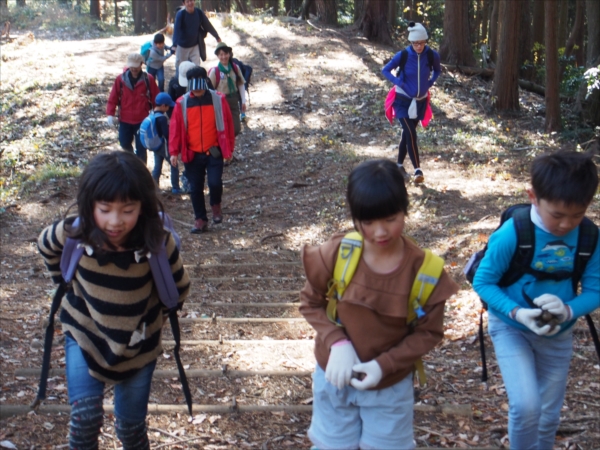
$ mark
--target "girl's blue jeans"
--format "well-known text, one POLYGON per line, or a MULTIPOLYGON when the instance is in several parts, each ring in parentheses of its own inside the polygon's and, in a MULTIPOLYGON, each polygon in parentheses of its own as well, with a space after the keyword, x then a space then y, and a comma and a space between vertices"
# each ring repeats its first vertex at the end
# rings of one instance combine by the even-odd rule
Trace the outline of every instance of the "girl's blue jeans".
POLYGON ((147 72, 153 76, 158 82, 159 91, 164 93, 164 86, 165 82, 164 73, 164 65, 162 68, 156 69, 149 67, 147 68, 147 72))
MULTIPOLYGON (((141 369, 132 377, 116 385, 114 389, 114 415, 121 420, 133 423, 139 423, 146 419, 152 377, 156 364, 156 360, 141 369)), ((78 344, 73 338, 66 336, 65 350, 66 358, 66 371, 69 403, 91 396, 103 396, 105 384, 90 375, 87 363, 78 344)))
POLYGON ((509 400, 509 417, 508 428, 511 448, 522 450, 553 450, 555 434, 560 422, 560 413, 564 399, 570 362, 572 355, 572 329, 550 338, 536 335, 532 332, 520 330, 504 322, 493 314, 489 313, 488 327, 509 400))

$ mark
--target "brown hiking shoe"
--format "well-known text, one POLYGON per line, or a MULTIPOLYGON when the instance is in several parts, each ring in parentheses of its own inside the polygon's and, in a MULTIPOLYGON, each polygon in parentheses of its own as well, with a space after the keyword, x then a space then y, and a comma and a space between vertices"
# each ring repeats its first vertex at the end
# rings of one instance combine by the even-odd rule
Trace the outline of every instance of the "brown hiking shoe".
POLYGON ((415 172, 414 177, 414 181, 416 184, 423 183, 424 181, 424 177, 423 172, 419 169, 418 168, 415 172))
POLYGON ((207 231, 208 231, 208 222, 203 220, 204 219, 196 219, 195 222, 194 228, 192 228, 190 232, 193 234, 201 234, 207 231))
POLYGON ((221 206, 220 204, 216 204, 218 205, 213 205, 211 206, 213 215, 213 221, 216 225, 217 224, 221 223, 223 219, 222 215, 221 206))

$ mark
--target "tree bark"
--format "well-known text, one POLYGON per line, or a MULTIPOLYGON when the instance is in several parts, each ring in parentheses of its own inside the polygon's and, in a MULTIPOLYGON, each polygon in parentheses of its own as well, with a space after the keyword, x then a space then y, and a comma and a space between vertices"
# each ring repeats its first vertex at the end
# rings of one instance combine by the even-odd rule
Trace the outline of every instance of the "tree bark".
POLYGON ((158 6, 158 0, 153 0, 148 2, 145 2, 146 6, 146 22, 149 27, 153 30, 157 29, 159 27, 157 22, 158 6))
MULTIPOLYGON (((568 36, 569 12, 569 2, 573 0, 554 0, 559 4, 557 5, 558 11, 557 23, 553 26, 557 27, 558 33, 558 40, 557 40, 559 48, 561 48, 566 45, 567 40, 568 36)), ((546 3, 543 0, 542 3, 546 3)))
POLYGON ((393 30, 396 26, 398 17, 398 13, 397 2, 393 0, 389 2, 388 18, 389 22, 393 30))
POLYGON ((141 0, 132 0, 132 4, 134 24, 134 33, 138 34, 142 33, 142 26, 143 12, 141 0))
POLYGON ((490 22, 489 31, 490 36, 488 41, 490 46, 490 59, 495 62, 497 61, 498 45, 498 32, 499 18, 500 0, 493 0, 493 5, 492 9, 490 22))
POLYGON ((388 2, 392 0, 365 0, 365 10, 359 26, 364 35, 368 40, 381 43, 385 45, 392 45, 393 42, 391 37, 390 28, 387 18, 387 12, 389 8, 388 2))
POLYGON ((544 28, 545 22, 544 1, 538 0, 533 0, 533 15, 532 46, 533 50, 532 55, 534 65, 539 65, 541 61, 543 53, 541 47, 544 43, 544 28))
POLYGON ((579 68, 585 66, 584 39, 584 26, 585 4, 585 0, 576 0, 576 14, 574 24, 565 48, 565 56, 569 57, 574 54, 576 63, 579 68))
POLYGON ((355 0, 354 3, 354 21, 355 23, 359 23, 364 14, 365 8, 365 2, 368 0, 355 0))
POLYGON ((337 0, 316 0, 317 12, 319 16, 321 21, 326 24, 331 25, 337 26, 338 22, 337 17, 337 0))
MULTIPOLYGON (((586 68, 597 67, 600 65, 600 28, 598 25, 600 22, 600 2, 597 0, 586 0, 587 29, 588 33, 588 44, 586 58, 586 68)), ((600 89, 595 89, 588 97, 587 92, 587 82, 584 80, 578 94, 577 103, 577 107, 583 118, 596 126, 600 126, 600 89)))
POLYGON ((247 14, 248 12, 248 7, 245 0, 234 0, 235 2, 237 11, 243 14, 247 14))
POLYGON ((533 67, 531 64, 532 35, 531 30, 532 23, 531 8, 531 0, 523 0, 520 29, 520 35, 518 43, 519 45, 519 58, 518 63, 520 70, 520 77, 526 79, 532 79, 534 72, 533 67), (529 62, 528 66, 525 62, 529 62))
POLYGON ((498 59, 495 71, 494 84, 492 94, 495 99, 494 104, 497 110, 510 111, 519 111, 518 80, 519 69, 518 62, 518 43, 520 23, 521 5, 520 1, 515 2, 510 0, 501 0, 502 6, 499 18, 501 32, 499 39, 498 59))
POLYGON ((491 5, 493 0, 483 0, 483 5, 484 3, 482 15, 481 34, 481 41, 485 41, 486 44, 489 44, 488 37, 488 27, 491 5))
POLYGON ((280 13, 279 8, 279 0, 267 0, 267 4, 269 8, 272 8, 272 15, 275 16, 279 16, 280 13))
POLYGON ((261 10, 265 10, 266 8, 266 0, 250 0, 250 2, 251 8, 253 12, 259 9, 261 10))
POLYGON ((546 108, 545 129, 548 132, 558 131, 561 127, 560 114, 559 79, 558 50, 557 35, 555 26, 557 18, 557 4, 553 1, 547 1, 545 4, 545 27, 546 71, 546 89, 545 104, 546 108))
POLYGON ((303 0, 303 2, 301 8, 301 17, 303 20, 307 20, 310 18, 310 14, 315 7, 315 0, 303 0))
POLYGON ((168 10, 167 0, 158 0, 156 20, 157 28, 161 29, 166 26, 167 22, 167 18, 168 10))
POLYGON ((115 27, 118 28, 119 26, 119 11, 118 0, 114 0, 113 2, 114 10, 114 17, 115 27))
POLYGON ((98 20, 100 20, 101 14, 100 5, 100 1, 98 0, 90 0, 90 16, 98 20))
POLYGON ((469 66, 473 66, 476 64, 470 43, 468 22, 469 24, 468 12, 469 0, 446 0, 444 12, 444 24, 443 33, 444 37, 439 51, 440 57, 445 63, 469 66))

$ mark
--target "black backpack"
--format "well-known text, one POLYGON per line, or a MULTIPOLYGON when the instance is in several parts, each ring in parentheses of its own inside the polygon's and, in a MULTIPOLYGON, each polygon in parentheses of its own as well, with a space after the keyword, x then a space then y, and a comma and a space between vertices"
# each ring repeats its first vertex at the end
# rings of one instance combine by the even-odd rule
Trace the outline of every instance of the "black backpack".
MULTIPOLYGON (((599 234, 598 228, 589 218, 585 217, 579 226, 579 234, 573 272, 559 271, 553 273, 540 271, 531 268, 535 247, 535 230, 530 218, 531 204, 516 204, 503 211, 498 228, 512 217, 517 235, 517 249, 512 258, 508 269, 497 284, 501 287, 506 287, 516 283, 526 272, 539 280, 550 280, 559 281, 571 278, 574 292, 577 292, 578 286, 587 264, 596 248, 599 234)), ((477 270, 488 248, 487 243, 484 248, 473 255, 465 267, 464 272, 467 280, 472 284, 477 270)), ((483 330, 483 308, 480 314, 479 329, 480 352, 482 363, 482 383, 488 380, 486 363, 483 330)), ((585 315, 599 360, 600 358, 600 343, 596 329, 590 315, 585 315)), ((485 310, 487 310, 487 304, 480 298, 485 310)))
POLYGON ((245 88, 248 93, 249 91, 249 86, 251 83, 251 77, 253 72, 253 68, 249 65, 245 64, 237 59, 238 58, 232 58, 232 62, 236 64, 239 68, 246 82, 245 84, 245 88))
MULTIPOLYGON (((396 76, 399 77, 401 72, 403 71, 407 61, 408 57, 408 50, 404 49, 401 52, 399 65, 397 71, 396 76)), ((434 59, 434 53, 432 49, 428 47, 426 52, 426 56, 428 61, 428 65, 431 71, 433 71, 434 59)))

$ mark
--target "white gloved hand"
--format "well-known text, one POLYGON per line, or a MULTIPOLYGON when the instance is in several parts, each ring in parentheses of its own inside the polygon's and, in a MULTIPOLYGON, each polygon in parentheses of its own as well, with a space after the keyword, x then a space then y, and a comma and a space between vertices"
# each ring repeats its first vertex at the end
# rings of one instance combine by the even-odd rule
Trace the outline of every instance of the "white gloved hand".
MULTIPOLYGON (((529 329, 536 334, 541 336, 546 335, 551 335, 556 333, 550 333, 551 325, 548 324, 541 327, 537 326, 536 320, 540 317, 542 313, 542 309, 536 308, 537 309, 519 308, 515 316, 515 320, 525 326, 529 329)), ((555 327, 559 330, 560 330, 560 327, 555 327)))
POLYGON ((361 380, 355 378, 351 379, 351 385, 355 388, 359 390, 365 390, 373 387, 377 385, 381 380, 382 376, 382 372, 381 368, 378 363, 374 360, 364 363, 354 365, 352 369, 355 372, 364 373, 365 377, 361 380))
POLYGON ((569 319, 572 315, 570 307, 566 306, 560 298, 552 294, 544 294, 532 300, 535 304, 544 310, 549 312, 557 317, 560 323, 562 323, 569 319))
POLYGON ((118 119, 114 116, 107 116, 107 117, 106 121, 108 126, 113 127, 117 126, 119 122, 118 119))
POLYGON ((352 374, 352 369, 354 365, 360 362, 360 361, 352 344, 349 340, 341 340, 332 345, 326 369, 325 376, 326 380, 340 390, 350 383, 350 381, 352 374))

